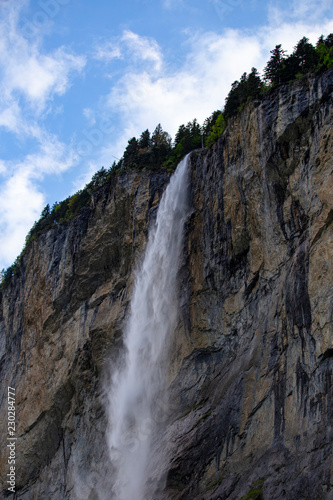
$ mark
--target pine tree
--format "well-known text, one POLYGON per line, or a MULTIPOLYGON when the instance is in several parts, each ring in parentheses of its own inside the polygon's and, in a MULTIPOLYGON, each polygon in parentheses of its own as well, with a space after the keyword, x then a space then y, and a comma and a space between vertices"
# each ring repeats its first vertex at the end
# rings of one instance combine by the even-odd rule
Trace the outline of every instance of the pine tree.
POLYGON ((216 120, 221 113, 221 110, 216 110, 207 118, 205 120, 202 128, 204 137, 207 137, 210 133, 212 131, 212 127, 216 121, 216 120))
POLYGON ((231 89, 226 99, 225 107, 224 108, 224 113, 226 117, 227 117, 231 116, 236 113, 241 103, 240 96, 240 84, 238 81, 234 81, 232 85, 231 89))
POLYGON ((302 75, 310 71, 314 70, 318 62, 318 55, 315 49, 311 43, 309 43, 309 38, 303 37, 297 44, 294 49, 293 55, 295 56, 298 63, 299 71, 302 75))
POLYGON ((285 59, 285 51, 281 48, 281 44, 279 44, 270 52, 272 55, 266 66, 264 70, 264 77, 265 81, 272 83, 272 85, 277 85, 281 83, 283 67, 285 59))
POLYGON ((325 44, 327 48, 333 48, 333 33, 330 34, 326 37, 325 44))
POLYGON ((50 206, 48 203, 44 208, 42 212, 41 213, 41 218, 45 218, 49 217, 50 213, 50 206))
POLYGON ((317 67, 316 68, 317 72, 321 72, 333 68, 333 34, 327 36, 326 41, 322 34, 316 45, 316 51, 318 59, 317 67))
POLYGON ((151 146, 151 142, 150 133, 148 129, 147 129, 141 134, 138 145, 141 149, 148 148, 151 146))
POLYGON ((175 136, 175 146, 180 143, 183 138, 187 135, 188 131, 185 125, 183 124, 181 125, 180 125, 177 132, 175 136))
POLYGON ((160 123, 156 126, 156 127, 152 135, 151 141, 153 146, 159 146, 163 145, 171 147, 171 138, 169 134, 165 131, 163 131, 163 129, 160 123))
POLYGON ((135 166, 137 162, 138 148, 139 148, 137 139, 134 136, 133 138, 129 140, 123 156, 123 162, 125 167, 131 166, 135 166))
POLYGON ((263 84, 260 77, 257 69, 253 67, 250 74, 248 75, 247 82, 247 98, 249 97, 252 99, 256 99, 260 97, 262 93, 263 84))

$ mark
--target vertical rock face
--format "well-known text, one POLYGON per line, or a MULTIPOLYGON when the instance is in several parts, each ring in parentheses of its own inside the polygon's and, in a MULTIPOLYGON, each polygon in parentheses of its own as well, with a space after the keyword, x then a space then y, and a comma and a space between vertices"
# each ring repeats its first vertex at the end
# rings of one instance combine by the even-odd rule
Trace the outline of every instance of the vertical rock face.
POLYGON ((183 321, 173 345, 182 344, 181 355, 173 358, 174 396, 187 414, 171 425, 169 431, 170 455, 167 498, 240 498, 255 489, 266 498, 331 498, 333 485, 332 466, 332 399, 333 229, 333 191, 332 72, 320 79, 296 83, 273 92, 258 106, 249 107, 230 123, 223 137, 209 152, 192 155, 193 214, 188 226, 187 260, 183 270, 183 283, 188 299, 182 308, 183 321))
POLYGON ((83 210, 78 218, 64 227, 49 231, 38 240, 25 258, 21 274, 2 296, 1 311, 1 420, 4 426, 1 435, 0 465, 2 485, 6 489, 8 451, 6 447, 7 407, 7 385, 16 389, 17 428, 16 461, 16 484, 20 499, 78 499, 97 498, 95 491, 104 483, 106 489, 109 476, 105 437, 106 422, 103 402, 102 383, 105 365, 116 356, 129 303, 133 279, 133 264, 140 257, 146 242, 149 226, 169 176, 158 174, 152 175, 132 173, 118 178, 109 191, 102 191, 92 207, 83 210))
MULTIPOLYGON (((261 103, 250 104, 228 126, 222 137, 210 150, 191 153, 192 214, 187 222, 179 291, 180 316, 178 326, 171 339, 169 377, 171 396, 165 440, 165 459, 158 472, 168 478, 159 499, 234 499, 247 498, 282 499, 333 499, 332 443, 333 399, 332 389, 333 243, 333 71, 319 77, 306 79, 270 92, 261 103)), ((105 417, 102 386, 107 364, 116 359, 131 294, 134 266, 145 246, 148 231, 168 176, 131 173, 117 179, 110 191, 101 192, 94 204, 66 227, 54 229, 40 237, 25 258, 22 273, 3 294, 0 311, 1 421, 7 423, 7 385, 16 388, 17 432, 16 483, 20 499, 106 499, 112 476, 105 445, 105 417)), ((1 433, 0 466, 3 491, 1 498, 5 498, 8 453, 5 433, 1 433)))

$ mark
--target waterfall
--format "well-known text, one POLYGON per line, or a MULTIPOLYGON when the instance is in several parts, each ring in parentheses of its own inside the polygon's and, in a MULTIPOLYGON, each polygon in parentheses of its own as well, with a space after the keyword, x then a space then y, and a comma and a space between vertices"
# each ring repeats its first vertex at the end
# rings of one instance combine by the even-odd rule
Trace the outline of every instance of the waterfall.
POLYGON ((153 448, 157 433, 162 431, 159 427, 158 405, 165 407, 165 401, 167 370, 166 363, 169 336, 176 325, 178 309, 177 275, 182 248, 184 223, 188 212, 188 192, 187 157, 180 162, 163 195, 158 210, 155 224, 149 234, 145 256, 136 276, 131 304, 130 314, 124 336, 125 354, 120 367, 113 373, 111 387, 109 394, 109 419, 108 442, 111 459, 115 472, 115 480, 111 498, 115 500, 151 500, 154 485, 148 485, 149 468, 157 457, 153 455, 153 448))

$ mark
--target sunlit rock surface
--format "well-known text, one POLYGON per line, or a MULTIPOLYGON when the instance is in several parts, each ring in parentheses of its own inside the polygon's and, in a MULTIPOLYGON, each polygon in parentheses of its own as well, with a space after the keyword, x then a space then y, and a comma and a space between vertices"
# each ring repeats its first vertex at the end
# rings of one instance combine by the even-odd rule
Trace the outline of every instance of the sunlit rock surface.
MULTIPOLYGON (((332 359, 333 355, 333 105, 333 71, 316 78, 310 78, 270 91, 261 103, 251 103, 230 123, 219 141, 210 149, 192 153, 190 163, 192 210, 186 225, 185 241, 179 279, 179 322, 170 342, 169 365, 170 406, 156 409, 156 419, 164 412, 167 425, 160 446, 164 448, 163 461, 154 465, 152 475, 161 487, 158 499, 237 500, 241 498, 286 499, 333 499, 332 429, 333 415, 332 359)), ((106 366, 117 358, 129 305, 135 267, 145 247, 149 228, 169 176, 163 174, 134 172, 118 177, 110 189, 101 190, 91 206, 83 210, 78 218, 39 237, 25 258, 23 271, 2 295, 0 313, 1 412, 0 474, 3 491, 0 498, 6 498, 7 450, 7 386, 15 387, 17 408, 16 483, 19 500, 107 500, 113 478, 105 441, 106 423, 103 386, 108 383, 106 366)))

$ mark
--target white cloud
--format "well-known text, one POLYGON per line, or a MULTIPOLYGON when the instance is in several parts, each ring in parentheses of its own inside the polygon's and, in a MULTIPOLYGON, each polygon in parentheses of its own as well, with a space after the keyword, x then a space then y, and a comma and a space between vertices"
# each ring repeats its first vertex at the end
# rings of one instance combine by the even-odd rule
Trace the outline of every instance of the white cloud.
POLYGON ((35 221, 39 219, 40 214, 45 203, 45 196, 40 190, 39 182, 46 175, 57 175, 71 167, 75 162, 75 158, 66 146, 58 141, 56 137, 44 134, 41 140, 41 146, 37 153, 27 155, 20 163, 0 161, 0 173, 6 177, 0 188, 0 260, 2 267, 11 264, 22 249, 26 234, 35 221))
POLYGON ((108 62, 114 59, 121 59, 122 57, 121 49, 117 44, 117 42, 107 42, 97 47, 94 56, 97 60, 108 62))
POLYGON ((163 63, 162 54, 160 48, 155 40, 150 39, 147 37, 143 37, 136 34, 129 30, 125 30, 121 39, 121 40, 126 46, 129 51, 134 57, 137 60, 150 61, 154 64, 154 68, 156 71, 160 71, 163 63))
POLYGON ((59 49, 50 55, 43 55, 34 50, 30 52, 28 46, 26 52, 18 57, 11 57, 10 51, 2 58, 1 62, 6 68, 2 84, 5 89, 12 94, 17 90, 29 101, 33 104, 37 106, 37 110, 43 110, 48 99, 51 99, 54 94, 63 95, 70 85, 70 73, 74 71, 81 71, 85 63, 84 59, 67 53, 63 49, 59 49))
POLYGON ((28 176, 19 171, 9 179, 2 187, 0 193, 0 212, 1 222, 0 226, 1 230, 0 235, 0 259, 4 266, 11 264, 14 257, 20 253, 27 233, 27 228, 31 227, 34 221, 38 219, 44 202, 43 196, 28 176))
POLYGON ((292 0, 291 6, 290 17, 296 20, 301 19, 305 20, 310 18, 312 22, 323 22, 323 15, 327 12, 332 14, 332 4, 331 0, 292 0))
POLYGON ((61 48, 47 54, 43 53, 41 47, 41 41, 37 33, 35 37, 27 39, 23 36, 19 26, 21 8, 27 3, 21 0, 14 4, 10 2, 1 3, 0 10, 1 17, 0 26, 0 67, 1 71, 0 86, 0 114, 3 118, 0 124, 13 132, 15 123, 17 133, 22 133, 22 122, 29 113, 29 119, 38 117, 40 113, 44 111, 47 103, 56 95, 63 95, 70 86, 73 73, 81 72, 85 64, 85 58, 74 55, 61 48))
MULTIPOLYGON (((268 15, 269 25, 274 28, 284 24, 290 26, 294 25, 297 26, 303 25, 310 29, 313 24, 318 28, 321 24, 324 32, 324 26, 332 17, 332 0, 291 0, 288 8, 282 9, 277 2, 270 2, 268 8, 268 15)), ((303 32, 301 36, 307 36, 307 32, 303 32)), ((285 41, 281 39, 279 43, 283 43, 285 41)))
POLYGON ((97 59, 108 63, 114 59, 127 59, 132 64, 137 65, 143 61, 152 63, 155 71, 160 71, 163 63, 163 59, 161 50, 156 41, 150 38, 139 35, 129 30, 124 30, 122 36, 118 37, 113 40, 101 44, 96 48, 94 56, 97 59))
MULTIPOLYGON (((14 134, 20 141, 25 140, 34 145, 35 152, 28 154, 21 160, 0 161, 0 173, 3 179, 0 189, 0 267, 10 264, 21 250, 27 233, 34 221, 38 219, 46 199, 41 191, 40 183, 46 176, 65 171, 75 163, 76 158, 70 148, 44 129, 43 121, 44 115, 52 110, 58 113, 61 108, 57 107, 53 108, 53 99, 55 95, 63 95, 71 85, 73 75, 80 73, 85 66, 85 58, 74 55, 62 47, 47 53, 43 51, 41 33, 37 32, 32 37, 24 38, 19 26, 22 9, 29 3, 24 0, 15 2, 1 2, 0 7, 0 128, 3 134, 14 134)), ((6 135, 2 140, 6 143, 6 135)))
POLYGON ((20 110, 19 106, 17 102, 12 102, 7 104, 7 106, 3 106, 2 110, 0 112, 0 127, 3 127, 9 131, 13 132, 18 131, 20 127, 19 123, 20 119, 20 110))

